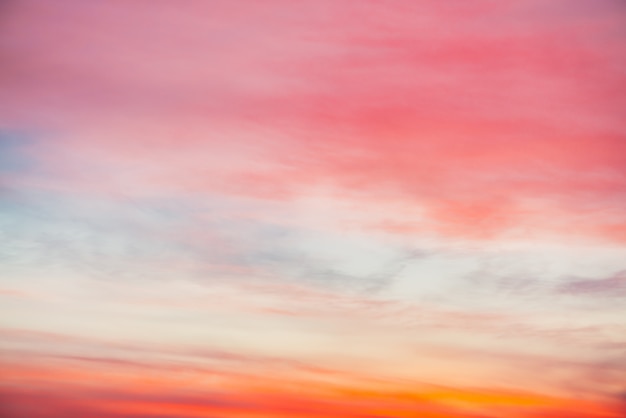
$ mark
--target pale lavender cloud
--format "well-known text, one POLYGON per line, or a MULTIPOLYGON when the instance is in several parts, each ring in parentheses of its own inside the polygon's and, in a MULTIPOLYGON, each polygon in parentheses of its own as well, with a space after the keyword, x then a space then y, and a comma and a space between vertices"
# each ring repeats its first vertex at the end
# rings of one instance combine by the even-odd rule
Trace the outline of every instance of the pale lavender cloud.
POLYGON ((562 284, 556 289, 557 293, 567 295, 606 298, 621 298, 626 297, 626 271, 621 271, 609 277, 593 279, 591 278, 573 278, 562 284))

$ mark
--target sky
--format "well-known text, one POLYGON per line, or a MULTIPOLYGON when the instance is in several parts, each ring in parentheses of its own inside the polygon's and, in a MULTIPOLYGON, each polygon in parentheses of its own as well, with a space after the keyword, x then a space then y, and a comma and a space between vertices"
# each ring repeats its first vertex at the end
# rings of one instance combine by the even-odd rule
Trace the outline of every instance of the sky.
POLYGON ((618 418, 626 415, 626 5, 620 0, 183 0, 6 0, 0 4, 0 416, 10 418, 314 418, 618 418))

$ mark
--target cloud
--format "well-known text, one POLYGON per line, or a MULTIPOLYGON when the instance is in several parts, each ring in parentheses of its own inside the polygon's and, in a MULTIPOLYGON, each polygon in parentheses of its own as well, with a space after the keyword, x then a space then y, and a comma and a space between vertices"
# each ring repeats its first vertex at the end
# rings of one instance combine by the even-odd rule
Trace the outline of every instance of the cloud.
POLYGON ((525 391, 507 391, 485 388, 475 389, 420 385, 401 381, 389 382, 356 380, 351 383, 339 383, 333 380, 304 383, 282 375, 277 377, 247 375, 216 384, 209 383, 209 379, 191 379, 181 381, 174 370, 154 372, 148 369, 131 373, 115 364, 108 365, 105 378, 102 370, 90 368, 71 369, 66 365, 65 374, 57 374, 55 380, 46 382, 44 370, 51 367, 30 363, 29 369, 8 368, 5 377, 13 384, 2 389, 2 406, 6 417, 56 417, 55 413, 78 414, 99 417, 147 417, 156 414, 189 417, 217 415, 227 417, 248 414, 266 414, 278 417, 320 417, 330 415, 349 418, 377 415, 396 417, 416 414, 427 417, 467 417, 474 413, 484 417, 500 416, 503 412, 510 416, 530 417, 536 414, 578 414, 582 418, 601 416, 613 417, 605 402, 533 394, 525 391), (25 371, 30 379, 18 379, 25 371), (296 384, 301 390, 293 392, 296 384))
MULTIPOLYGON (((623 273, 608 277, 580 269, 579 258, 605 264, 597 252, 545 255, 569 268, 529 267, 546 238, 617 248, 626 243, 626 149, 623 130, 626 105, 618 87, 624 83, 623 32, 624 8, 615 1, 438 2, 430 1, 240 1, 191 1, 187 4, 64 1, 52 4, 23 0, 4 10, 0 48, 2 97, 0 101, 0 207, 6 213, 0 225, 2 273, 15 283, 0 288, 14 321, 35 326, 149 339, 162 332, 188 342, 205 338, 259 350, 312 353, 315 343, 342 358, 376 357, 387 369, 406 360, 400 354, 410 338, 441 339, 454 346, 528 343, 528 351, 572 345, 571 356, 609 359, 619 347, 618 327, 602 325, 615 310, 600 309, 572 320, 571 298, 554 298, 555 294, 616 302, 624 293, 623 273), (454 246, 502 246, 521 238, 532 254, 527 257, 514 253, 468 278, 461 258, 437 257, 454 246), (6 296, 38 293, 61 296, 56 305, 6 296), (554 284, 555 276, 571 279, 554 284)), ((153 367, 156 382, 172 390, 168 377, 177 366, 157 362, 162 357, 209 363, 223 372, 286 369, 295 375, 312 366, 292 359, 225 349, 114 344, 110 341, 12 333, 8 346, 25 348, 66 365, 97 371, 87 377, 97 381, 103 369, 126 370, 123 382, 142 380, 153 367)), ((330 405, 343 411, 343 399, 302 400, 291 392, 263 402, 263 396, 242 396, 272 416, 319 415, 330 405)), ((155 414, 143 405, 164 403, 143 393, 127 411, 102 410, 101 414, 155 414)), ((366 411, 346 402, 345 416, 391 416, 416 412, 404 404, 396 411, 366 411)), ((504 364, 557 372, 563 363, 502 358, 504 364)), ((600 366, 580 386, 615 387, 613 375, 600 366)), ((211 414, 211 409, 193 412, 195 398, 177 399, 168 414, 211 414)), ((421 415, 452 416, 450 408, 419 405, 421 415)), ((57 405, 67 415, 91 415, 69 400, 57 405)), ((496 354, 486 349, 479 366, 488 368, 496 354)), ((534 415, 564 415, 561 411, 533 411, 534 415)), ((73 380, 60 372, 49 380, 73 380)))
POLYGON ((423 212, 426 220, 379 218, 376 223, 403 225, 410 231, 431 230, 450 237, 491 238, 510 232, 539 234, 551 230, 564 235, 575 233, 622 241, 625 151, 620 131, 623 103, 613 88, 623 80, 615 32, 625 17, 609 2, 591 5, 580 1, 572 11, 556 1, 550 8, 535 1, 521 5, 480 2, 474 7, 440 7, 431 2, 304 3, 297 6, 280 1, 234 9, 223 2, 215 2, 210 11, 197 2, 180 11, 164 3, 155 6, 135 5, 122 11, 114 5, 89 5, 71 1, 53 8, 25 2, 13 11, 11 23, 5 30, 12 44, 4 49, 16 71, 2 76, 9 89, 6 118, 9 124, 45 127, 50 137, 33 155, 55 175, 37 179, 39 185, 86 193, 118 191, 134 195, 225 194, 288 201, 321 184, 329 184, 347 199, 359 197, 366 201, 393 200, 423 212), (97 35, 111 27, 117 28, 109 38, 97 35))
POLYGON ((557 293, 565 295, 599 297, 614 297, 618 298, 626 296, 626 271, 621 271, 610 277, 597 279, 572 279, 560 285, 556 290, 557 293))
POLYGON ((438 358, 453 364, 459 361, 509 363, 510 378, 521 383, 520 371, 544 370, 545 374, 529 379, 537 392, 561 379, 559 395, 539 395, 520 390, 503 390, 472 384, 473 388, 433 385, 416 381, 369 374, 363 370, 355 372, 284 359, 217 351, 193 351, 176 348, 113 344, 86 338, 13 331, 4 338, 24 338, 45 343, 41 352, 3 353, 3 380, 12 384, 2 390, 7 417, 50 416, 75 413, 92 416, 141 416, 157 412, 185 417, 210 415, 231 416, 245 411, 284 416, 323 416, 354 417, 384 412, 391 417, 401 417, 409 413, 424 416, 467 416, 470 410, 490 416, 518 414, 522 417, 553 413, 579 413, 581 418, 600 416, 611 417, 609 401, 586 399, 591 388, 594 396, 607 396, 606 390, 621 382, 619 363, 587 363, 555 357, 515 354, 493 350, 434 347, 438 358), (586 396, 577 400, 565 395, 568 391, 586 396), (61 352, 54 348, 57 344, 65 344, 61 352), (592 382, 594 386, 577 384, 582 381, 592 382), (218 359, 215 364, 206 359, 218 359))

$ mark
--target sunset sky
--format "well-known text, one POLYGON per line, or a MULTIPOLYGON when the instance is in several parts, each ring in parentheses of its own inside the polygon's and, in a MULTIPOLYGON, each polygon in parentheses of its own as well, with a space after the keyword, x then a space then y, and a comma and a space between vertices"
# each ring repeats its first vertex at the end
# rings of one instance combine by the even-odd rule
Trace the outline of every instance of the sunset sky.
POLYGON ((0 416, 4 418, 401 418, 620 418, 626 416, 626 3, 620 0, 6 0, 0 3, 0 416))

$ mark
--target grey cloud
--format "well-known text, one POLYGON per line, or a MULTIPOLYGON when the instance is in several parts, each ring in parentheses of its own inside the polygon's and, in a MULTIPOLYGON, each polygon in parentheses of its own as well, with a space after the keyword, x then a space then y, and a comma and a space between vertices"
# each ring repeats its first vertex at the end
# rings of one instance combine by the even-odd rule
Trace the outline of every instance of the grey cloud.
POLYGON ((567 295, 583 295, 609 297, 626 297, 626 270, 623 270, 607 278, 596 279, 586 278, 570 280, 562 284, 555 289, 557 293, 567 295))

